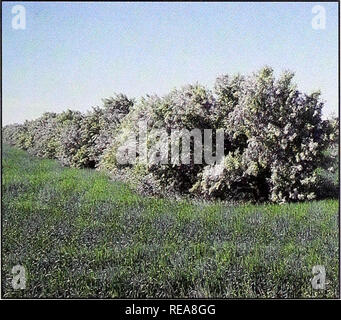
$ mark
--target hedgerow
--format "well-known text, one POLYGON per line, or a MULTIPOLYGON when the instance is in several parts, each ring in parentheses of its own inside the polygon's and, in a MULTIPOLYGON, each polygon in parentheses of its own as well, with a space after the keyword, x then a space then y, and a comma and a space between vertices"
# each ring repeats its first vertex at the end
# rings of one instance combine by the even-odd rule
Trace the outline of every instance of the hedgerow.
MULTIPOLYGON (((326 150, 336 146, 338 139, 338 119, 322 120, 323 102, 318 91, 308 94, 299 91, 293 81, 294 73, 284 72, 277 80, 271 67, 266 67, 249 76, 235 76, 223 75, 217 78, 213 92, 200 84, 190 85, 174 90, 162 97, 156 95, 143 97, 138 103, 122 94, 103 100, 103 106, 94 108, 85 114, 69 110, 60 114, 46 113, 40 118, 20 124, 8 125, 3 128, 3 138, 5 142, 23 149, 36 156, 59 159, 64 165, 75 167, 95 167, 115 174, 120 173, 127 179, 153 194, 162 191, 196 195, 208 199, 244 200, 277 202, 300 201, 326 197, 336 194, 337 188, 331 176, 336 169, 337 156, 326 150), (212 164, 206 161, 195 163, 195 150, 197 141, 191 140, 189 152, 189 162, 185 163, 178 159, 171 158, 173 147, 179 148, 180 154, 184 149, 181 130, 194 130, 203 137, 205 129, 213 129, 213 142, 217 137, 219 129, 223 129, 223 157, 212 164), (147 127, 145 137, 141 135, 141 123, 147 127), (321 187, 328 184, 329 188, 321 187), (173 142, 172 137, 178 137, 173 142)), ((217 155, 218 147, 213 144, 212 156, 217 155)))
POLYGON ((58 159, 63 165, 74 167, 95 167, 99 162, 101 156, 113 137, 114 131, 121 120, 127 113, 134 102, 124 95, 120 94, 107 99, 103 99, 103 108, 95 107, 91 111, 84 114, 78 111, 68 110, 59 114, 53 113, 46 113, 41 117, 32 121, 25 121, 23 125, 17 124, 11 125, 3 127, 3 137, 5 142, 23 149, 34 155, 41 157, 58 159))

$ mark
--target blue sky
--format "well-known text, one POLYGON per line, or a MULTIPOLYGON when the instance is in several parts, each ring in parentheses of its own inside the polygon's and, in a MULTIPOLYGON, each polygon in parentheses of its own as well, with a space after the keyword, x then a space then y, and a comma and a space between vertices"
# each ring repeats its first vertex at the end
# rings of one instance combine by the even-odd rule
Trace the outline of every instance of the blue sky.
POLYGON ((212 87, 217 76, 226 73, 250 74, 265 65, 271 65, 278 74, 286 68, 296 72, 295 80, 302 91, 310 92, 319 88, 326 103, 324 111, 325 116, 338 111, 338 3, 113 3, 58 3, 2 2, 2 81, 3 125, 35 118, 47 111, 59 112, 68 108, 84 111, 95 105, 101 105, 101 98, 112 96, 114 92, 121 92, 138 98, 148 93, 164 94, 175 87, 196 82, 212 87), (10 9, 17 4, 22 4, 26 9, 26 30, 13 30, 11 23, 13 16, 10 9), (315 4, 322 4, 326 11, 326 30, 314 30, 310 22, 314 16, 312 9, 315 4))

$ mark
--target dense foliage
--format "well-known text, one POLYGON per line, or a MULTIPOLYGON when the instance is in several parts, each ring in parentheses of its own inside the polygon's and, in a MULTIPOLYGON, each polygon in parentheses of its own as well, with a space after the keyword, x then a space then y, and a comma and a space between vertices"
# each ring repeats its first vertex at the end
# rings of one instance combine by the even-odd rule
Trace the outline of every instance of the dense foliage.
POLYGON ((3 127, 3 136, 4 142, 17 146, 36 156, 47 158, 54 158, 60 160, 63 165, 74 167, 95 167, 99 162, 100 158, 107 146, 113 138, 115 129, 120 122, 122 118, 126 115, 133 104, 133 100, 128 99, 125 95, 120 94, 108 99, 103 99, 103 108, 94 107, 92 111, 85 114, 77 111, 68 110, 59 114, 53 113, 46 113, 38 119, 31 121, 26 121, 23 125, 16 124, 3 127))
POLYGON ((320 186, 332 181, 326 172, 334 173, 337 154, 326 151, 336 145, 338 138, 338 119, 323 120, 321 112, 323 105, 319 92, 308 94, 300 92, 293 83, 293 73, 286 72, 276 79, 271 68, 267 67, 249 76, 222 76, 218 78, 212 92, 200 84, 190 85, 177 89, 162 97, 154 95, 143 98, 137 103, 121 94, 105 100, 102 108, 97 107, 85 114, 68 110, 60 114, 45 113, 40 119, 3 127, 3 137, 5 142, 19 147, 36 156, 59 159, 64 165, 76 167, 94 167, 114 173, 124 172, 125 176, 152 193, 164 191, 183 194, 190 193, 209 199, 215 198, 233 200, 271 201, 279 203, 314 199, 335 194, 338 190, 331 188, 324 196, 320 186), (211 156, 217 155, 218 145, 215 145, 218 129, 223 129, 223 157, 214 163, 208 163, 205 157, 202 163, 195 163, 195 149, 204 142, 205 129, 213 129, 211 156), (174 146, 184 154, 183 130, 202 135, 199 140, 191 139, 187 162, 171 157, 174 146), (143 137, 140 130, 141 123, 145 124, 147 129, 143 137), (141 141, 145 141, 145 149, 141 141))

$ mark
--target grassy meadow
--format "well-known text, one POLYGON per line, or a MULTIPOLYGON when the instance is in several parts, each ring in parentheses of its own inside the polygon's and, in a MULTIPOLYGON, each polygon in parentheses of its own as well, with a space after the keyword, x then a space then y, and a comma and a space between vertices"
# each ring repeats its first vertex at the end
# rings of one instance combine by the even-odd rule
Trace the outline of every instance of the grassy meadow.
POLYGON ((259 205, 243 204, 209 203, 144 197, 134 192, 127 184, 112 181, 103 173, 88 169, 76 169, 63 167, 57 161, 35 158, 20 150, 3 145, 2 156, 2 293, 4 298, 171 298, 338 298, 339 280, 338 199, 280 205, 268 204, 259 205), (11 283, 13 276, 10 269, 17 264, 25 266, 27 277, 26 290, 13 290, 11 283), (327 282, 325 290, 314 290, 311 284, 313 265, 325 265, 327 282))

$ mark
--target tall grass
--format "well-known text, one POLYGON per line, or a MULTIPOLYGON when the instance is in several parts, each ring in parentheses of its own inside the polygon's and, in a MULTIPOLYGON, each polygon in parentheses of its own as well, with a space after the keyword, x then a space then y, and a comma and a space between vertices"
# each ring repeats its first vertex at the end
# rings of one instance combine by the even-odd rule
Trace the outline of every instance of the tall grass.
POLYGON ((268 297, 284 298, 321 297, 338 298, 338 200, 313 201, 308 203, 278 205, 242 205, 234 206, 221 203, 208 204, 143 197, 136 194, 126 184, 112 181, 102 173, 86 169, 82 170, 63 167, 55 161, 37 159, 18 149, 3 146, 2 213, 2 249, 3 253, 2 288, 4 297, 55 297, 141 298, 192 297, 239 298, 268 297), (26 290, 14 290, 11 285, 12 278, 11 269, 16 264, 24 265, 27 275, 26 290), (311 284, 313 265, 325 265, 327 282, 326 290, 313 290, 311 284))

